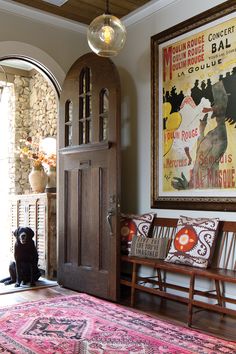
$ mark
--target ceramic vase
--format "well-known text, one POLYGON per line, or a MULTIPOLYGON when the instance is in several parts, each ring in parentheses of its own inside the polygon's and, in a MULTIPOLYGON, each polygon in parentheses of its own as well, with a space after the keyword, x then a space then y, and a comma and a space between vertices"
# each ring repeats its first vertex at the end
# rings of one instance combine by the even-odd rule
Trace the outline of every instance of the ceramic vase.
POLYGON ((56 167, 50 166, 47 172, 48 181, 47 182, 46 188, 46 192, 56 192, 56 167))
POLYGON ((36 166, 38 167, 33 167, 29 175, 29 182, 33 193, 41 193, 45 192, 45 188, 47 184, 48 178, 46 173, 44 170, 43 166, 36 166))

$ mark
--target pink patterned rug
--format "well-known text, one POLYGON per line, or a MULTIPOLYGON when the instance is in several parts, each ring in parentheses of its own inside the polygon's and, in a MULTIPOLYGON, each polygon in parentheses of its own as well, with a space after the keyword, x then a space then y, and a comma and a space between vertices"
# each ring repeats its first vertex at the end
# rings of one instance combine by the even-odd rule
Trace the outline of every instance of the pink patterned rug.
POLYGON ((199 353, 204 354, 236 353, 236 343, 218 339, 190 329, 174 325, 154 318, 96 298, 85 294, 80 294, 66 297, 62 296, 48 300, 36 301, 13 306, 0 308, 0 353, 61 354, 70 354, 74 353, 89 354, 158 354, 162 353, 171 354, 199 353))

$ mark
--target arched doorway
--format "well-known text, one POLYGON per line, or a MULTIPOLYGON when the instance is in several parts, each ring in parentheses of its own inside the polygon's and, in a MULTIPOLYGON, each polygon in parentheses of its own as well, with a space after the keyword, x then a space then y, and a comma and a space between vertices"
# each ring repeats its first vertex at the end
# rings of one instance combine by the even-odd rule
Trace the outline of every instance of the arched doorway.
MULTIPOLYGON (((60 90, 60 82, 63 76, 62 70, 58 70, 60 80, 56 79, 53 73, 46 68, 45 64, 49 58, 40 51, 41 57, 45 57, 42 64, 36 59, 24 56, 21 54, 8 56, 6 53, 0 60, 0 65, 3 70, 0 70, 0 81, 2 89, 1 110, 2 110, 1 119, 2 124, 1 137, 2 153, 0 157, 0 163, 5 167, 1 172, 1 184, 4 186, 0 191, 1 200, 3 201, 1 215, 4 216, 5 224, 5 230, 2 235, 5 241, 5 246, 1 250, 1 269, 0 278, 8 276, 9 250, 11 234, 11 214, 9 210, 9 195, 18 194, 26 195, 32 191, 27 187, 28 179, 28 175, 25 170, 20 174, 20 164, 16 169, 14 153, 18 143, 22 138, 25 139, 30 135, 36 135, 37 143, 41 134, 42 137, 51 136, 56 137, 57 131, 57 115, 58 101, 60 90), (34 104, 27 106, 27 100, 32 92, 34 104), (34 119, 30 121, 29 117, 34 115, 37 119, 38 130, 31 122, 35 123, 34 119), (13 92, 17 97, 17 102, 8 103, 12 98, 13 92), (15 174, 15 187, 18 185, 16 189, 12 188, 12 175, 15 174), (14 110, 14 118, 9 125, 9 116, 14 110), (40 119, 45 113, 44 123, 40 124, 40 119), (43 112, 42 107, 48 107, 43 112), (53 124, 46 124, 54 120, 53 124), (13 155, 9 156, 9 149, 13 155), (38 93, 41 97, 36 97, 38 93), (5 183, 2 182, 5 177, 5 183), (42 86, 44 90, 42 94, 42 86), (15 125, 13 128, 13 120, 15 125), (12 166, 14 161, 14 169, 12 166)), ((38 53, 38 49, 32 48, 32 52, 38 53)))

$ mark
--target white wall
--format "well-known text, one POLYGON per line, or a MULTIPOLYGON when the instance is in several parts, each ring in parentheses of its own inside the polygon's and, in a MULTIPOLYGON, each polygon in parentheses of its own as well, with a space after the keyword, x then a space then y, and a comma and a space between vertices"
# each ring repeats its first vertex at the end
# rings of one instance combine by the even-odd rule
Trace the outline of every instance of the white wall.
MULTIPOLYGON (((122 209, 126 212, 134 212, 141 213, 150 210, 150 182, 151 150, 150 146, 151 136, 151 92, 150 59, 150 37, 185 20, 217 5, 224 2, 219 0, 177 0, 141 21, 128 27, 127 41, 125 47, 119 55, 113 59, 119 69, 121 78, 122 92, 122 198, 122 209)), ((165 210, 154 209, 159 216, 177 217, 182 213, 190 215, 206 215, 206 212, 201 211, 165 210)), ((209 216, 219 216, 223 219, 234 220, 236 217, 236 213, 228 212, 207 212, 209 216)))
MULTIPOLYGON (((179 217, 180 214, 192 216, 217 216, 224 220, 236 220, 236 212, 221 212, 180 210, 150 209, 150 197, 151 193, 150 189, 151 171, 151 68, 150 37, 198 14, 224 2, 219 0, 177 0, 141 21, 128 27, 127 41, 125 47, 119 55, 113 59, 118 67, 121 79, 122 93, 122 198, 121 202, 123 212, 144 213, 148 211, 155 211, 158 216, 165 217, 179 217)), ((177 283, 181 282, 183 286, 189 287, 188 280, 184 277, 171 274, 168 279, 177 283)), ((207 290, 211 288, 210 284, 205 282, 202 279, 197 282, 198 289, 207 290)), ((236 288, 230 285, 226 290, 232 296, 236 288)))
POLYGON ((90 51, 87 42, 85 34, 81 33, 80 34, 74 25, 75 30, 71 29, 61 28, 56 25, 56 21, 52 20, 51 24, 29 19, 28 17, 24 16, 24 11, 22 11, 22 15, 16 15, 1 9, 0 6, 0 59, 7 55, 24 55, 33 57, 52 70, 54 70, 60 85, 64 79, 64 76, 74 62, 83 54, 90 51))

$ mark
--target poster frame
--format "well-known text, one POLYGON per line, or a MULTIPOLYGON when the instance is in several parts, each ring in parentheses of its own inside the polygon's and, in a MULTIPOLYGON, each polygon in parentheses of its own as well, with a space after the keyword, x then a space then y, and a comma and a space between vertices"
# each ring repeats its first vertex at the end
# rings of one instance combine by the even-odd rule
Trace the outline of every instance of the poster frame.
POLYGON ((181 36, 182 39, 184 36, 188 37, 190 32, 196 31, 196 33, 201 30, 199 28, 206 25, 210 27, 212 22, 219 19, 223 21, 225 16, 234 13, 236 18, 236 4, 234 0, 229 0, 223 3, 197 15, 187 20, 151 37, 151 208, 160 209, 210 210, 213 211, 236 211, 236 197, 232 197, 228 195, 217 196, 217 190, 214 196, 208 195, 207 190, 204 196, 195 195, 193 189, 186 191, 185 196, 179 195, 178 191, 172 195, 166 196, 162 194, 159 176, 163 173, 159 163, 160 157, 160 145, 162 142, 159 135, 159 128, 162 117, 160 117, 159 108, 163 102, 160 98, 160 83, 163 78, 163 72, 160 72, 159 57, 160 48, 171 40, 181 36))

